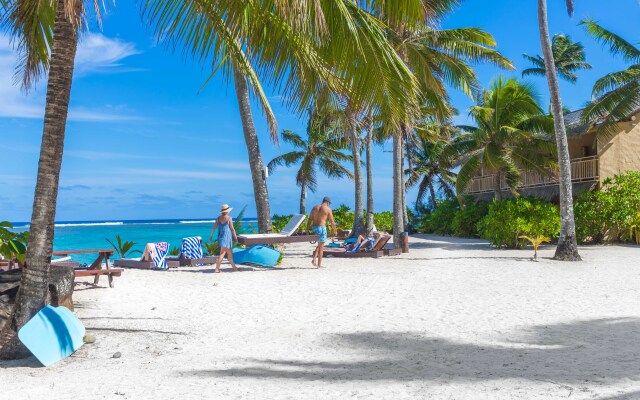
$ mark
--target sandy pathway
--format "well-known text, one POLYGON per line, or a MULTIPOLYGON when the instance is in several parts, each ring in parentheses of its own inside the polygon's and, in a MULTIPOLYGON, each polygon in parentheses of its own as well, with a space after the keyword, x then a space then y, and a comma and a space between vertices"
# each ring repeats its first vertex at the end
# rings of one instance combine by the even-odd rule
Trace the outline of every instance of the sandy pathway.
MULTIPOLYGON (((306 244, 290 247, 281 270, 257 269, 234 273, 212 274, 212 267, 181 269, 164 272, 128 270, 116 283, 116 289, 81 284, 74 295, 79 315, 97 342, 84 347, 71 358, 46 370, 32 360, 0 363, 1 399, 32 399, 51 398, 164 399, 334 399, 352 398, 389 399, 422 398, 445 399, 640 399, 640 247, 611 246, 582 248, 583 264, 563 264, 544 259, 535 264, 527 259, 533 251, 495 251, 482 241, 426 237, 412 239, 412 253, 398 257, 369 260, 326 259, 326 270, 312 270, 306 244), (122 358, 111 358, 115 352, 122 352, 122 358)), ((542 257, 551 257, 551 249, 542 251, 542 257)))

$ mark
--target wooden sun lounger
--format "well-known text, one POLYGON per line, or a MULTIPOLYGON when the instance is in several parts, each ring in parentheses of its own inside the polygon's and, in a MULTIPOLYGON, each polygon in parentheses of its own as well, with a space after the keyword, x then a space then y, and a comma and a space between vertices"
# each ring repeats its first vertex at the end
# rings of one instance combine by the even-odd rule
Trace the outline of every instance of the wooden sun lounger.
MULTIPOLYGON (((143 269, 154 269, 155 266, 153 261, 142 261, 135 259, 119 259, 114 261, 114 266, 122 268, 143 269)), ((173 259, 166 259, 167 267, 170 268, 175 268, 181 266, 181 260, 173 259)))
POLYGON ((237 237, 239 243, 243 245, 250 246, 260 244, 265 245, 282 244, 306 242, 316 242, 320 239, 318 235, 295 235, 289 236, 274 234, 272 235, 267 235, 261 236, 257 235, 247 236, 243 236, 241 235, 237 237))
POLYGON ((401 254, 401 249, 384 249, 384 247, 390 239, 391 235, 385 235, 380 237, 374 245, 374 247, 370 250, 350 252, 345 250, 344 248, 338 249, 325 249, 323 253, 326 257, 328 255, 336 257, 349 258, 378 258, 384 256, 389 256, 401 254))

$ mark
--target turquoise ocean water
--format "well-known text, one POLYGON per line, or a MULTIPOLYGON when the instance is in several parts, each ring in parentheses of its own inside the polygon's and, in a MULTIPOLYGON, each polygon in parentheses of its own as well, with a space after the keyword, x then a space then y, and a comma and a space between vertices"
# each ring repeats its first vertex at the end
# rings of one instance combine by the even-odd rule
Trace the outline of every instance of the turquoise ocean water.
MULTIPOLYGON (((199 219, 201 220, 160 220, 138 221, 77 221, 57 222, 55 226, 54 250, 85 249, 95 249, 112 248, 106 239, 116 242, 115 237, 119 234, 123 241, 132 241, 136 243, 133 249, 142 251, 146 243, 167 241, 170 248, 179 247, 183 238, 190 236, 201 236, 203 241, 207 241, 213 226, 214 220, 199 219)), ((90 263, 96 258, 97 254, 88 254, 86 255, 74 255, 72 260, 86 263, 90 263)), ((257 227, 257 220, 246 218, 243 221, 244 230, 250 232, 257 227)), ((23 231, 28 229, 28 223, 14 223, 15 231, 23 231)), ((217 233, 215 233, 213 240, 217 239, 217 233)), ((135 253, 132 257, 137 257, 140 255, 135 253)), ((114 259, 118 257, 114 253, 114 259)))

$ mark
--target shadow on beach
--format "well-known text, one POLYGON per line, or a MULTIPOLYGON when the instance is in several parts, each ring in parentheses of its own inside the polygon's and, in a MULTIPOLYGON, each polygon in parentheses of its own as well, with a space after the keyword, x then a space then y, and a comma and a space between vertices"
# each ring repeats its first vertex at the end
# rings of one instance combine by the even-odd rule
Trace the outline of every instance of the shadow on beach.
MULTIPOLYGON (((360 361, 343 362, 314 360, 306 361, 295 359, 242 359, 251 367, 239 368, 200 370, 193 373, 202 376, 268 378, 315 381, 412 381, 416 380, 440 382, 453 381, 483 381, 503 379, 522 379, 552 383, 570 390, 575 389, 571 385, 640 379, 640 340, 640 319, 621 319, 582 320, 572 323, 524 328, 522 334, 508 338, 503 345, 479 345, 460 343, 440 338, 426 337, 417 332, 394 333, 384 332, 370 332, 333 335, 330 339, 337 349, 337 353, 350 354, 361 352, 366 356, 360 361)), ((610 397, 606 399, 624 399, 628 397, 610 397)))

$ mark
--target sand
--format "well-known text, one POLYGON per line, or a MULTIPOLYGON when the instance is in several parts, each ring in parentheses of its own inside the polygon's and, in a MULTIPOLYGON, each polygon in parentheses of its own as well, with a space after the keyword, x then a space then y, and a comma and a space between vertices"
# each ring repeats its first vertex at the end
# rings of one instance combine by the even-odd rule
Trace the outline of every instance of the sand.
POLYGON ((628 246, 581 247, 583 263, 561 263, 550 260, 553 248, 542 249, 540 262, 530 262, 531 250, 511 251, 493 250, 484 241, 421 236, 411 238, 411 253, 396 257, 376 259, 325 259, 326 269, 311 269, 308 244, 290 245, 281 269, 244 268, 242 272, 231 272, 227 264, 222 274, 214 274, 211 266, 164 271, 126 270, 113 289, 81 283, 74 294, 77 312, 96 342, 85 346, 67 360, 45 369, 33 359, 0 363, 0 399, 10 399, 411 399, 640 399, 640 247, 628 246))

